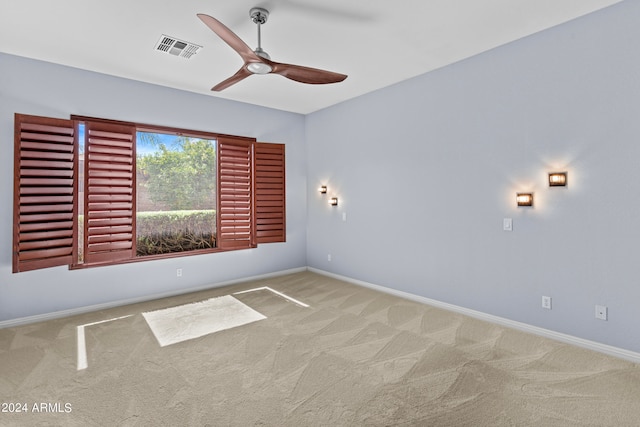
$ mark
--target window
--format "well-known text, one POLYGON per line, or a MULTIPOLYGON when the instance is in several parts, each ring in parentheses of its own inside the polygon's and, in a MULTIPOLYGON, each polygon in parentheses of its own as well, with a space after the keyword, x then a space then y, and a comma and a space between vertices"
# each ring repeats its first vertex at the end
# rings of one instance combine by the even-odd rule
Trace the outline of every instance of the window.
POLYGON ((92 266, 253 247, 260 243, 285 242, 285 199, 284 144, 256 143, 253 139, 88 118, 74 117, 70 120, 53 119, 15 114, 14 250, 13 271, 17 272, 58 265, 92 266))
POLYGON ((154 132, 137 132, 136 139, 136 257, 215 248, 216 210, 216 140, 154 132))

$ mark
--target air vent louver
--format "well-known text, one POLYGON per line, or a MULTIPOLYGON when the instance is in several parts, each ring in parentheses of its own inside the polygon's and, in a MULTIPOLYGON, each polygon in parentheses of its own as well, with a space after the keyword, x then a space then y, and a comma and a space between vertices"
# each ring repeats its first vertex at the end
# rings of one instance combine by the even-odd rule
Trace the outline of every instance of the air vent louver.
POLYGON ((174 37, 168 36, 163 34, 156 45, 155 49, 162 52, 188 59, 198 52, 203 47, 192 43, 180 40, 174 37))

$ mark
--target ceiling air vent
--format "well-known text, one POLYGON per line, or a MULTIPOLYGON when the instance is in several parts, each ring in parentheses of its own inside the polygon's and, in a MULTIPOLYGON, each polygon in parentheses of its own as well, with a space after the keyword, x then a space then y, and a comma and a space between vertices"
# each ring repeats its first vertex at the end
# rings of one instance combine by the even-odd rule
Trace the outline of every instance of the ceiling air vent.
POLYGON ((155 49, 162 52, 188 59, 198 52, 203 47, 192 43, 180 40, 174 37, 168 36, 163 34, 156 45, 155 49))

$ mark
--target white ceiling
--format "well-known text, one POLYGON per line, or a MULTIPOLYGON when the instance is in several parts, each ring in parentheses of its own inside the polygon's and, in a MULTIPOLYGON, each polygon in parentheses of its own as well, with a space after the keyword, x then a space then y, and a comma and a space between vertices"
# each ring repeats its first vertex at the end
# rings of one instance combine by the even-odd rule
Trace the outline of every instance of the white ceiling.
POLYGON ((171 0, 0 0, 0 51, 8 53, 218 97, 305 114, 430 71, 616 3, 622 0, 316 0, 171 0), (272 12, 262 30, 262 46, 275 61, 324 69, 350 75, 344 82, 330 85, 305 85, 274 75, 252 76, 220 93, 210 92, 212 86, 235 73, 242 64, 240 57, 197 18, 196 13, 209 14, 222 22, 254 49, 257 44, 256 27, 249 18, 249 10, 256 5, 272 12), (189 60, 158 52, 154 48, 163 33, 204 47, 189 60))

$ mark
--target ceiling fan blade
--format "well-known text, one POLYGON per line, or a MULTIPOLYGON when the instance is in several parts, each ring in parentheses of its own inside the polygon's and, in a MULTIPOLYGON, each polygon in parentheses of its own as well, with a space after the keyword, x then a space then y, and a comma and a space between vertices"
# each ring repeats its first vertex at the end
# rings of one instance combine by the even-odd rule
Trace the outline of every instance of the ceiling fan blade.
POLYGON ((215 91, 221 91, 244 79, 253 74, 247 70, 244 64, 234 75, 219 83, 210 90, 215 91))
POLYGON ((198 18, 213 31, 224 41, 241 56, 245 62, 252 61, 260 61, 260 59, 246 43, 227 27, 215 18, 205 14, 197 14, 198 18))
POLYGON ((341 82, 347 78, 347 75, 324 70, 301 66, 288 64, 279 63, 271 61, 262 61, 266 62, 273 67, 272 73, 279 74, 289 79, 299 82, 309 84, 328 84, 341 82))

